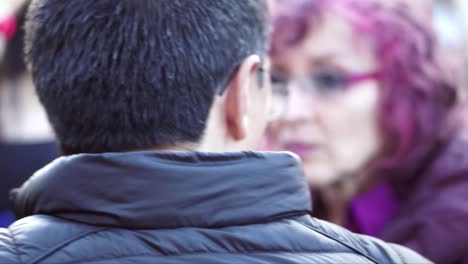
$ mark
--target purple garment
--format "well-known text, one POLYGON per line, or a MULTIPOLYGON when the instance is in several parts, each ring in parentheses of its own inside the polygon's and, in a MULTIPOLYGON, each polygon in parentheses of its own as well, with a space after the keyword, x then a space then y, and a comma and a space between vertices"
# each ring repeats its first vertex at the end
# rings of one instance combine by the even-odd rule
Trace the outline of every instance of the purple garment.
POLYGON ((406 171, 403 170, 389 175, 389 179, 396 179, 392 185, 402 199, 401 207, 397 214, 385 227, 379 237, 387 241, 401 244, 415 250, 436 263, 457 264, 468 264, 468 139, 468 131, 459 130, 428 155, 422 163, 418 163, 412 170, 410 166, 406 171), (404 178, 412 180, 405 183, 404 178))
POLYGON ((350 204, 349 209, 349 216, 347 228, 355 232, 372 236, 379 236, 385 226, 396 214, 400 206, 398 199, 388 183, 381 181, 367 191, 355 197, 350 204))
MULTIPOLYGON (((375 236, 389 242, 403 245, 412 249, 436 263, 453 264, 468 264, 468 133, 468 128, 461 128, 438 140, 428 145, 426 149, 412 159, 407 159, 400 167, 381 172, 380 177, 387 180, 387 184, 378 185, 353 200, 348 207, 349 217, 345 226, 355 232, 375 236), (379 212, 378 214, 368 212, 379 212)), ((314 216, 327 220, 327 211, 319 196, 314 202, 314 216)))

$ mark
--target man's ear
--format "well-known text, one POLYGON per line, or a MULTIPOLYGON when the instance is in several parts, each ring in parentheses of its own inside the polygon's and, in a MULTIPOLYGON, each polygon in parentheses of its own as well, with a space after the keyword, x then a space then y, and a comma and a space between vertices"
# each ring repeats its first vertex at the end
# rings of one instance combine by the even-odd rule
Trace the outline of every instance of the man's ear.
POLYGON ((249 91, 251 85, 256 79, 256 72, 260 64, 260 57, 257 55, 251 55, 242 61, 232 76, 231 80, 228 85, 226 92, 225 116, 227 131, 234 140, 239 141, 243 140, 247 134, 250 122, 248 113, 249 109, 248 103, 250 94, 249 91))

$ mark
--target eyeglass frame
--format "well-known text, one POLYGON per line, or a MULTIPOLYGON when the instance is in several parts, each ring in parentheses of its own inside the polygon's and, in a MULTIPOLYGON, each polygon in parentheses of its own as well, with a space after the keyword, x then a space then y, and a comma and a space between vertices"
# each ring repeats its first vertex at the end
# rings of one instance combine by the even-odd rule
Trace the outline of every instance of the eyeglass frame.
MULTIPOLYGON (((375 71, 371 71, 363 73, 354 73, 344 72, 344 77, 345 77, 342 81, 341 88, 347 88, 364 81, 373 80, 377 80, 381 78, 381 71, 377 70, 375 71)), ((276 88, 277 84, 274 83, 274 73, 271 77, 272 79, 272 86, 273 98, 278 97, 282 100, 284 105, 277 115, 280 116, 274 119, 281 119, 286 113, 289 106, 289 97, 290 95, 288 90, 293 81, 297 81, 300 80, 296 78, 294 79, 287 79, 282 82, 285 82, 283 91, 278 91, 276 88)), ((303 87, 305 82, 299 82, 303 87)), ((310 79, 307 85, 310 85, 310 79)), ((317 91, 317 88, 313 89, 317 91)), ((303 80, 307 78, 302 78, 303 80)), ((275 107, 274 105, 271 107, 275 107)))
MULTIPOLYGON (((226 76, 221 82, 219 86, 218 87, 216 92, 218 96, 222 96, 226 90, 226 87, 228 83, 232 80, 233 76, 233 75, 238 69, 242 60, 235 64, 235 66, 226 76)), ((261 89, 264 85, 263 78, 264 80, 264 74, 266 71, 264 65, 265 59, 258 55, 260 57, 260 61, 256 70, 257 80, 261 89)))

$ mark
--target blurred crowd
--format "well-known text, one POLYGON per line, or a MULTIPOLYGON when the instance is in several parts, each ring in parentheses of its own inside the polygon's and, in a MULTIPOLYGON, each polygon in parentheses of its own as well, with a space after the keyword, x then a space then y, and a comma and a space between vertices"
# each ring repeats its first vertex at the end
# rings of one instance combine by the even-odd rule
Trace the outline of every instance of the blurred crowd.
POLYGON ((58 156, 54 141, 54 137, 44 112, 36 96, 30 74, 27 71, 23 57, 24 25, 27 7, 26 1, 1 1, 0 10, 0 28, 1 32, 0 43, 1 58, 0 71, 0 166, 3 170, 0 188, 0 225, 5 226, 15 219, 10 211, 9 192, 12 188, 20 185, 37 170, 58 156))
MULTIPOLYGON (((354 232, 377 237, 409 247, 437 263, 467 263, 468 225, 468 117, 464 102, 468 77, 468 56, 466 38, 468 34, 468 2, 460 0, 355 0, 271 0, 272 33, 270 37, 271 77, 275 119, 269 126, 259 150, 287 150, 295 153, 301 158, 307 182, 311 191, 315 217, 343 226, 354 232)), ((23 59, 24 24, 28 1, 2 0, 0 4, 0 166, 2 173, 0 188, 0 226, 8 226, 14 219, 9 202, 9 191, 19 186, 36 171, 60 155, 52 131, 34 90, 34 85, 23 59)))

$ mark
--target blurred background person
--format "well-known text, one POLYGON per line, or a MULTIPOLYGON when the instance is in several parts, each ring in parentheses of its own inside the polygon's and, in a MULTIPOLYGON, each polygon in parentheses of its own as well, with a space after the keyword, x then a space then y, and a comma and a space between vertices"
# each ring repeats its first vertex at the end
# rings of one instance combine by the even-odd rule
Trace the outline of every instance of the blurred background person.
MULTIPOLYGON (((23 40, 24 34, 23 27, 28 1, 15 1, 10 3, 9 12, 2 10, 0 20, 0 41, 3 48, 0 64, 0 167, 2 171, 0 182, 0 226, 6 226, 14 220, 9 205, 9 191, 13 188, 19 186, 38 169, 44 166, 58 155, 54 142, 54 138, 43 110, 35 94, 32 81, 30 75, 27 71, 23 58, 23 40)), ((5 1, 2 8, 6 8, 5 1)))
POLYGON ((276 6, 271 52, 273 63, 272 78, 276 111, 283 116, 269 128, 269 143, 277 150, 284 149, 297 153, 303 160, 306 177, 310 186, 317 216, 349 228, 353 231, 378 237, 410 247, 438 263, 466 263, 468 256, 466 249, 468 242, 468 150, 468 136, 458 91, 455 85, 443 71, 437 55, 437 46, 430 29, 406 5, 382 3, 376 0, 297 0, 282 2, 276 6))

